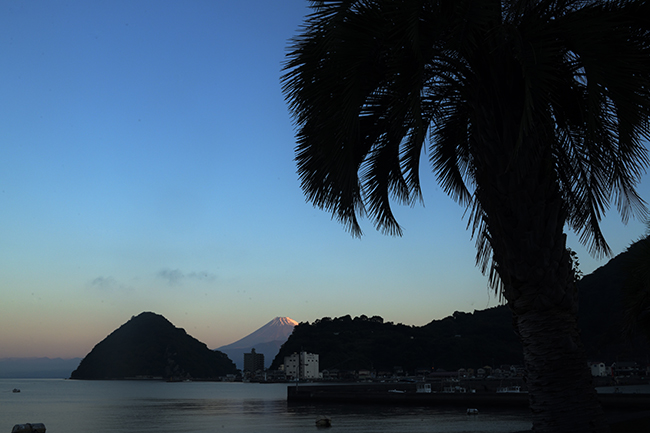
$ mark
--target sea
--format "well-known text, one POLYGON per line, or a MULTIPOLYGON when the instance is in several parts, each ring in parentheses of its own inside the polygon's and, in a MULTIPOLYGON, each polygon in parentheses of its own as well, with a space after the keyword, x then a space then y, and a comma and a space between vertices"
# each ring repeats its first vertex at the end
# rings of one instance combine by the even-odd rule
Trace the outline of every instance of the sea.
POLYGON ((268 433, 319 433, 330 432, 381 433, 433 433, 491 432, 506 433, 530 430, 532 424, 527 410, 484 409, 477 415, 467 415, 466 408, 399 407, 367 405, 301 404, 287 402, 287 387, 296 385, 222 382, 173 382, 138 380, 126 381, 84 381, 60 379, 0 379, 0 433, 10 433, 15 424, 40 423, 45 425, 47 433, 204 433, 225 432, 268 433), (331 421, 331 428, 316 427, 316 419, 327 416, 331 421))

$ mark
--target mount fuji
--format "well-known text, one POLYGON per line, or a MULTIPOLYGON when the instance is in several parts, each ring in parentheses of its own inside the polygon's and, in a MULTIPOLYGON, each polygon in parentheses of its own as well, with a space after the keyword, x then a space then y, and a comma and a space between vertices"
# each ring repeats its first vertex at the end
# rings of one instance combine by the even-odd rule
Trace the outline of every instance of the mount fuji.
POLYGON ((233 343, 219 347, 216 350, 226 353, 231 360, 235 363, 238 369, 243 369, 243 365, 244 353, 250 353, 254 347, 256 353, 264 353, 264 360, 265 368, 268 368, 282 345, 286 341, 293 331, 294 326, 298 325, 298 322, 288 317, 276 317, 265 325, 241 339, 233 343))

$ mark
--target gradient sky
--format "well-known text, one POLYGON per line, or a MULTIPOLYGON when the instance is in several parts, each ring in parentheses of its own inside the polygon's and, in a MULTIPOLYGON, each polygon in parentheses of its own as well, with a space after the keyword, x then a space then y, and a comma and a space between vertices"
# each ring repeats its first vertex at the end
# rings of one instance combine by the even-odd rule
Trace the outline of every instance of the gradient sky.
MULTIPOLYGON (((307 322, 323 317, 379 315, 390 321, 419 326, 457 311, 471 311, 499 304, 474 263, 475 251, 463 209, 443 194, 431 174, 423 173, 425 206, 396 208, 396 213, 405 230, 403 238, 384 237, 366 220, 363 239, 352 238, 330 215, 304 202, 293 163, 294 130, 278 80, 289 39, 296 34, 307 12, 306 0, 104 1, 0 1, 0 221, 0 357, 82 357, 112 331, 142 311, 154 311, 213 348, 236 341, 279 315, 307 322)), ((645 225, 635 220, 624 226, 614 210, 603 224, 606 236, 616 255, 645 232, 645 225)), ((578 251, 585 274, 607 262, 593 260, 571 235, 569 245, 578 251)), ((644 178, 640 194, 650 198, 650 182, 644 178)))

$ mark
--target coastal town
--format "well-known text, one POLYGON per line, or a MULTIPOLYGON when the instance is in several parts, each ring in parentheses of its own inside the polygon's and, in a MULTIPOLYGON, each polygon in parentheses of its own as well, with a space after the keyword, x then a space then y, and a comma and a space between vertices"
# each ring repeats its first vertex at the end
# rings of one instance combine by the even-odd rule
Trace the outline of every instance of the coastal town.
MULTIPOLYGON (((391 371, 362 369, 358 370, 319 369, 319 354, 304 352, 294 353, 284 358, 284 363, 276 370, 264 369, 264 354, 256 353, 253 348, 250 353, 244 353, 244 367, 241 378, 248 382, 323 382, 400 383, 429 384, 429 386, 417 388, 418 392, 468 393, 483 392, 496 392, 503 393, 526 392, 526 387, 524 379, 525 369, 522 365, 501 365, 497 367, 485 366, 474 368, 461 368, 456 371, 446 371, 442 369, 417 369, 409 372, 397 365, 391 371)), ((593 382, 596 387, 648 384, 650 376, 650 364, 643 365, 633 361, 620 361, 607 365, 602 362, 589 362, 593 382)))

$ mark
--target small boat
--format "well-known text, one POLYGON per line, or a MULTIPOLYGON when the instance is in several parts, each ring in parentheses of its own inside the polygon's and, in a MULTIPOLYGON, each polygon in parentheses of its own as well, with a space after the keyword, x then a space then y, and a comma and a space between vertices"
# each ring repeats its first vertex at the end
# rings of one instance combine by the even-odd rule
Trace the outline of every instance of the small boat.
POLYGON ((404 390, 392 389, 387 392, 392 393, 398 393, 402 394, 407 392, 404 390))
POLYGON ((467 410, 467 414, 470 415, 478 415, 478 409, 474 408, 468 408, 467 410))
POLYGON ((316 426, 319 427, 331 427, 331 419, 327 417, 321 416, 316 420, 316 426))
POLYGON ((12 433, 46 433, 46 426, 42 423, 27 423, 25 424, 15 424, 12 430, 12 433))
POLYGON ((14 393, 19 393, 20 391, 20 389, 16 388, 15 388, 11 391, 14 393))

